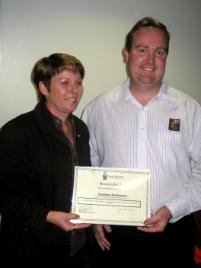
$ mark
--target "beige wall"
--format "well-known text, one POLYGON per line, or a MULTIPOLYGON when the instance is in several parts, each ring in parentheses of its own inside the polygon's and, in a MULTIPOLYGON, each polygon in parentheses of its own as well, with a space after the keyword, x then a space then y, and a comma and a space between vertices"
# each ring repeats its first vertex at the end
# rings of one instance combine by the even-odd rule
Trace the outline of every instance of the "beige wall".
POLYGON ((29 79, 32 66, 40 57, 48 55, 54 52, 64 52, 74 54, 82 61, 86 69, 86 77, 84 82, 85 94, 76 113, 80 115, 84 105, 96 95, 117 85, 127 77, 121 55, 121 50, 123 46, 125 36, 135 22, 143 16, 153 16, 165 23, 171 32, 170 54, 168 59, 166 76, 172 85, 188 93, 201 102, 201 37, 200 33, 201 23, 200 17, 201 11, 201 0, 119 0, 76 0, 72 1, 64 0, 53 1, 49 0, 20 0, 16 1, 10 0, 1 0, 0 5, 0 126, 13 117, 21 113, 31 110, 36 103, 36 94, 29 79))

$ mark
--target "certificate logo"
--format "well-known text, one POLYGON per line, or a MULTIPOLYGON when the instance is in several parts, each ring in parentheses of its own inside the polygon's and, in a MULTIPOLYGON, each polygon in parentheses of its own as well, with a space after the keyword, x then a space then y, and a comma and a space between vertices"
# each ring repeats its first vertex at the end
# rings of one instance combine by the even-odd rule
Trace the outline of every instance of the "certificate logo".
POLYGON ((103 180, 107 180, 107 174, 104 170, 103 176, 103 180))
POLYGON ((169 128, 168 129, 172 131, 180 131, 180 119, 174 119, 170 118, 169 121, 169 128))

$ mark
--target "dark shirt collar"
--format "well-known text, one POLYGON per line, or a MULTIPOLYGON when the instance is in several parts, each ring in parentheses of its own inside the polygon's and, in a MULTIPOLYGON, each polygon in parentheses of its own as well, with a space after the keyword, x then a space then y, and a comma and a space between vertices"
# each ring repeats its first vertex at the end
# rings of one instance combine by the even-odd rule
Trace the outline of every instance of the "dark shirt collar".
MULTIPOLYGON (((61 120, 57 117, 55 116, 47 109, 45 101, 43 99, 39 101, 35 108, 35 112, 40 128, 46 131, 51 131, 51 132, 59 129, 62 130, 61 124, 61 120)), ((74 132, 75 130, 73 116, 74 115, 70 114, 69 117, 73 130, 74 132)))

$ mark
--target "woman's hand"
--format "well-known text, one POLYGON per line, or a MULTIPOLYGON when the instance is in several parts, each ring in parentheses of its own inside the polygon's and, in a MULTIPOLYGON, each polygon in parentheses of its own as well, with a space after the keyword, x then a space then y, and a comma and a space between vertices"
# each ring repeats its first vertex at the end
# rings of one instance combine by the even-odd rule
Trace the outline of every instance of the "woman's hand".
POLYGON ((47 215, 46 221, 55 225, 64 231, 71 231, 77 229, 81 229, 86 228, 91 226, 90 224, 82 223, 76 223, 76 224, 71 222, 72 219, 78 219, 79 217, 79 215, 73 213, 69 213, 58 211, 50 211, 47 215))

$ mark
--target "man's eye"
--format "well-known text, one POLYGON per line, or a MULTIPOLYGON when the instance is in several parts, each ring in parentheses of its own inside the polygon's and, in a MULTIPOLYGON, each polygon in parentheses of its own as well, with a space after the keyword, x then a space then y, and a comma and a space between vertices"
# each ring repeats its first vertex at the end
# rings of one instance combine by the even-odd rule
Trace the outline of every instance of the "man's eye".
POLYGON ((160 49, 159 51, 158 49, 156 54, 161 57, 165 57, 166 55, 166 51, 164 49, 160 49))
POLYGON ((77 87, 82 86, 82 81, 76 81, 75 84, 77 87))

